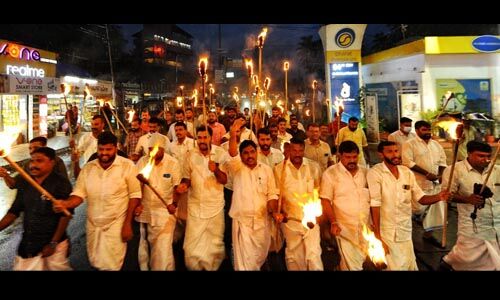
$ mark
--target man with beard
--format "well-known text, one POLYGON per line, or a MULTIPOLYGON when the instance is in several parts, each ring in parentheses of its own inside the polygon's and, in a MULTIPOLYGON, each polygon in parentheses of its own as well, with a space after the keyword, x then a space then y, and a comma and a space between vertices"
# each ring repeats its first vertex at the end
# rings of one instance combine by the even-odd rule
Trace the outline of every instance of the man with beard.
POLYGON ((278 137, 278 131, 279 133, 278 127, 279 126, 275 124, 271 124, 269 127, 269 129, 271 140, 271 147, 280 151, 283 152, 281 141, 278 137))
POLYGON ((135 154, 135 150, 138 143, 139 139, 143 134, 142 130, 140 125, 141 123, 140 119, 136 119, 131 122, 131 124, 129 129, 129 133, 127 136, 125 140, 124 147, 125 147, 128 158, 133 160, 136 161, 140 158, 135 154))
MULTIPOLYGON (((54 213, 50 202, 45 199, 36 189, 23 178, 19 178, 18 183, 18 190, 15 200, 8 212, 0 221, 0 231, 12 224, 22 212, 24 213, 23 228, 23 235, 15 257, 14 270, 71 270, 68 258, 69 241, 66 232, 67 226, 71 217, 58 213, 54 213)), ((52 148, 44 147, 39 147, 31 153, 31 158, 29 166, 29 172, 33 179, 56 198, 61 199, 67 199, 71 191, 71 185, 68 179, 54 171, 56 153, 52 148)))
MULTIPOLYGON (((11 189, 19 188, 18 187, 19 180, 23 177, 19 174, 12 178, 4 167, 0 167, 0 177, 4 178, 5 184, 11 189)), ((40 136, 32 139, 29 143, 29 151, 30 155, 39 148, 47 146, 47 137, 40 136)), ((56 156, 55 161, 54 172, 55 172, 69 180, 67 170, 64 161, 60 157, 56 156)), ((29 173, 30 167, 30 161, 24 164, 23 169, 29 173)))
MULTIPOLYGON (((187 128, 187 136, 191 138, 194 138, 194 128, 192 123, 190 122, 186 122, 185 119, 184 111, 181 109, 179 109, 175 111, 175 116, 176 122, 183 122, 186 124, 187 128)), ((171 142, 175 142, 177 139, 177 137, 175 133, 175 126, 170 126, 169 130, 167 135, 171 142)))
POLYGON ((184 243, 185 259, 187 270, 217 270, 225 257, 224 244, 224 197, 223 188, 227 181, 224 164, 228 157, 227 152, 220 147, 211 144, 211 137, 212 131, 210 127, 200 126, 197 130, 197 142, 198 148, 189 153, 183 165, 183 179, 176 189, 177 193, 188 193, 188 213, 184 243))
POLYGON ((344 141, 349 140, 355 142, 358 146, 360 150, 359 161, 357 162, 363 166, 368 166, 370 159, 367 140, 366 136, 364 132, 361 128, 358 128, 359 120, 355 117, 351 117, 348 122, 348 126, 340 129, 336 138, 336 145, 338 145, 344 141))
POLYGON ((280 140, 281 148, 283 148, 284 143, 289 142, 292 137, 292 135, 287 132, 286 129, 286 119, 282 118, 279 118, 278 121, 278 139, 280 140))
MULTIPOLYGON (((457 203, 458 215, 458 235, 456 243, 448 254, 443 257, 442 265, 447 265, 454 270, 466 270, 470 271, 483 270, 500 270, 500 247, 499 243, 500 237, 500 197, 495 186, 500 182, 500 168, 492 161, 490 166, 492 148, 488 144, 474 141, 470 141, 467 145, 468 156, 466 160, 456 163, 455 174, 451 187, 453 194, 453 201, 457 203), (482 194, 479 193, 488 173, 489 169, 494 167, 482 194), (470 216, 477 205, 477 217, 474 222, 470 216)), ((443 172, 443 186, 448 186, 450 166, 443 172)))
POLYGON ((141 129, 143 134, 147 134, 148 133, 150 129, 149 128, 149 121, 151 117, 149 111, 145 110, 141 112, 141 129))
POLYGON ((412 240, 412 226, 411 217, 412 201, 417 200, 420 204, 429 205, 441 201, 448 201, 450 194, 446 189, 435 195, 426 195, 419 186, 412 171, 401 164, 401 158, 397 144, 393 142, 383 141, 378 146, 378 152, 383 162, 376 165, 368 171, 367 178, 370 196, 371 213, 375 236, 382 241, 386 255, 388 270, 418 270, 412 240))
POLYGON ((234 107, 227 107, 225 110, 225 114, 223 119, 219 122, 223 124, 226 130, 226 132, 228 132, 233 123, 236 118, 236 108, 234 107))
POLYGON ((286 131, 287 132, 293 136, 291 137, 298 138, 304 140, 308 139, 306 134, 302 129, 301 131, 298 127, 299 122, 296 118, 292 118, 290 121, 290 128, 287 128, 286 131))
POLYGON ((272 168, 283 161, 284 157, 283 153, 276 149, 271 147, 272 142, 270 133, 269 129, 265 128, 260 128, 257 133, 258 139, 258 145, 259 147, 257 151, 258 155, 257 156, 258 161, 263 163, 267 165, 272 168))
POLYGON ((341 255, 340 266, 341 270, 363 270, 362 265, 365 259, 366 255, 364 250, 366 246, 362 233, 363 225, 368 226, 370 217, 370 201, 368 188, 366 179, 367 169, 362 166, 358 166, 358 162, 359 148, 353 141, 344 141, 339 145, 340 162, 328 168, 322 175, 320 194, 324 214, 327 218, 330 224, 330 234, 337 237, 339 251, 341 255))
POLYGON ((314 270, 323 270, 323 264, 321 258, 320 233, 320 226, 315 226, 311 229, 306 228, 302 225, 301 221, 304 215, 303 210, 303 205, 313 196, 314 190, 319 188, 321 176, 319 165, 315 162, 304 157, 304 152, 305 146, 304 141, 293 138, 290 141, 289 152, 290 160, 283 164, 279 164, 274 167, 274 171, 276 182, 281 189, 283 203, 281 212, 278 212, 278 200, 273 200, 269 201, 270 208, 277 223, 281 222, 283 218, 283 213, 287 215, 288 223, 283 223, 281 227, 285 237, 286 243, 285 255, 287 270, 299 271, 314 270), (283 167, 285 169, 285 179, 282 183, 283 167))
POLYGON ((215 112, 211 111, 209 111, 207 117, 207 121, 213 132, 213 135, 212 144, 219 146, 221 145, 221 141, 223 136, 227 133, 225 128, 221 123, 217 122, 217 116, 215 112))
POLYGON ((237 133, 246 122, 242 119, 236 119, 231 128, 229 146, 229 153, 233 158, 227 162, 227 167, 233 176, 233 194, 229 214, 232 219, 232 241, 234 257, 234 267, 236 271, 249 270, 258 271, 265 262, 271 242, 271 220, 267 213, 267 202, 278 197, 272 169, 257 160, 257 147, 253 141, 247 140, 242 141, 238 150, 237 133))
POLYGON ((86 234, 87 240, 87 250, 91 265, 100 270, 120 270, 123 264, 127 247, 127 242, 133 238, 132 223, 134 211, 139 204, 142 195, 140 184, 136 177, 138 173, 134 163, 129 159, 117 156, 117 138, 111 132, 102 132, 98 138, 98 158, 87 163, 83 168, 77 179, 74 189, 68 201, 55 201, 54 208, 57 212, 65 208, 75 208, 86 199, 88 205, 87 210, 86 234))
POLYGON ((270 125, 271 124, 278 124, 278 122, 281 117, 281 112, 280 108, 275 106, 274 108, 273 106, 271 113, 272 113, 271 117, 267 119, 267 122, 266 127, 270 125))
POLYGON ((406 117, 402 117, 401 119, 400 117, 400 129, 392 133, 388 136, 388 141, 392 141, 397 143, 400 148, 400 153, 404 153, 402 151, 402 145, 407 141, 416 137, 416 135, 415 134, 411 132, 412 126, 412 120, 406 117))
MULTIPOLYGON (((434 194, 440 190, 440 183, 442 174, 447 165, 446 162, 446 155, 442 146, 436 141, 431 138, 431 125, 425 121, 419 121, 415 123, 416 137, 402 144, 402 164, 406 166, 412 170, 419 186, 426 194, 434 194)), ((439 202, 431 206, 422 206, 416 200, 412 204, 412 209, 413 213, 418 220, 423 220, 422 224, 424 229, 423 239, 441 249, 441 243, 431 234, 434 230, 442 228, 444 215, 444 203, 439 202)))
POLYGON ((321 170, 322 174, 327 168, 333 164, 331 157, 331 150, 328 144, 320 140, 320 132, 319 125, 314 123, 308 124, 308 134, 309 138, 305 140, 305 157, 315 161, 320 165, 321 170))
MULTIPOLYGON (((136 209, 136 221, 141 223, 140 225, 139 262, 141 270, 171 271, 175 270, 175 263, 172 246, 176 220, 174 215, 177 205, 177 200, 174 194, 174 190, 181 180, 180 165, 176 159, 165 153, 164 147, 166 136, 162 135, 158 133, 154 133, 149 140, 149 151, 151 152, 155 146, 159 146, 154 159, 154 164, 149 177, 149 184, 160 194, 164 201, 160 200, 148 187, 143 187, 141 204, 136 209)), ((141 170, 149 163, 150 156, 144 156, 137 162, 137 169, 141 170)))
MULTIPOLYGON (((135 148, 135 155, 133 160, 136 161, 141 157, 149 154, 149 140, 155 132, 159 134, 160 128, 160 121, 157 117, 152 117, 149 121, 149 133, 146 134, 140 137, 135 148)), ((170 142, 167 137, 162 135, 162 136, 166 138, 162 139, 165 144, 161 146, 165 149, 168 149, 170 142)))

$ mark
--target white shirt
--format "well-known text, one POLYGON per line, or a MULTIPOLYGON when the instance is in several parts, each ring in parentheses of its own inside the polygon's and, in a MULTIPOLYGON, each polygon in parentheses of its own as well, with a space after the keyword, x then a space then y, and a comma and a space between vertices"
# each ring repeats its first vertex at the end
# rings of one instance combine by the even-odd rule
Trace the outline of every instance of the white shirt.
MULTIPOLYGON (((500 189, 494 185, 500 182, 500 168, 496 165, 489 179, 487 185, 494 194, 492 198, 486 199, 484 208, 477 210, 477 217, 475 221, 477 228, 477 234, 473 230, 472 220, 470 216, 474 209, 473 204, 463 203, 457 203, 458 215, 458 234, 484 240, 496 240, 500 239, 500 189)), ((471 166, 467 160, 456 163, 454 172, 453 183, 449 192, 456 192, 462 196, 468 196, 474 192, 474 183, 478 183, 483 184, 487 174, 488 168, 481 174, 471 166)), ((448 166, 443 173, 443 182, 442 187, 447 187, 451 170, 448 166)))
POLYGON ((412 132, 411 132, 407 135, 400 131, 402 130, 397 130, 389 135, 388 137, 388 141, 392 141, 397 143, 397 144, 399 148, 401 154, 402 152, 402 144, 407 141, 416 137, 416 134, 412 132))
POLYGON ((99 160, 97 159, 91 161, 84 166, 78 177, 73 192, 70 194, 86 199, 88 204, 87 213, 88 220, 96 226, 104 226, 109 224, 120 217, 124 217, 128 208, 129 200, 133 198, 141 198, 141 189, 139 180, 136 177, 138 173, 137 168, 131 160, 118 156, 116 156, 112 164, 105 171, 99 164, 99 160))
POLYGON ((367 174, 367 179, 370 196, 370 203, 371 207, 380 207, 380 232, 383 239, 385 240, 398 242, 411 240, 412 236, 412 225, 411 221, 412 209, 412 199, 420 200, 425 194, 416 182, 415 177, 412 171, 406 167, 401 165, 397 166, 399 174, 399 178, 397 180, 384 163, 379 163, 370 169, 367 174))
POLYGON ((267 165, 272 168, 276 165, 280 163, 284 160, 284 156, 282 152, 277 149, 271 147, 269 155, 265 155, 260 148, 258 148, 257 153, 257 159, 258 161, 267 165))
POLYGON ((368 170, 362 166, 358 166, 358 170, 354 176, 348 171, 342 163, 338 163, 329 167, 322 175, 320 193, 320 198, 327 199, 331 202, 336 219, 341 229, 341 235, 354 242, 359 242, 363 241, 362 230, 364 223, 368 226, 370 217, 370 199, 366 176, 368 170))
POLYGON ((78 152, 83 154, 84 163, 87 163, 88 159, 96 152, 97 152, 97 145, 98 139, 93 136, 92 132, 88 132, 81 136, 81 137, 78 142, 78 152))
MULTIPOLYGON (((423 139, 417 136, 414 138, 404 143, 402 149, 402 164, 406 166, 410 169, 416 165, 433 174, 437 175, 440 166, 446 167, 446 155, 442 146, 436 141, 431 138, 427 144, 423 139)), ((417 172, 414 172, 418 185, 425 191, 431 191, 434 187, 432 182, 426 179, 426 176, 417 172)))
MULTIPOLYGON (((167 204, 172 204, 174 187, 180 183, 181 177, 180 165, 176 159, 165 153, 163 158, 158 165, 155 164, 152 169, 149 179, 150 185, 160 194, 167 204)), ((149 187, 143 186, 143 196, 141 202, 143 206, 143 212, 136 219, 137 222, 148 223, 154 226, 164 225, 170 215, 165 205, 149 187)), ((140 172, 147 164, 150 157, 144 156, 137 162, 137 168, 140 172)))
POLYGON ((278 131, 278 139, 279 139, 281 144, 283 145, 285 143, 290 141, 293 137, 290 133, 286 132, 284 134, 280 134, 282 133, 278 131))
POLYGON ((233 183, 233 193, 231 207, 228 215, 234 219, 238 219, 243 223, 254 227, 259 224, 262 226, 266 224, 267 215, 267 202, 274 199, 278 199, 278 191, 276 186, 272 169, 268 166, 259 162, 252 170, 244 164, 239 157, 232 157, 226 164, 227 168, 234 174, 233 183))
POLYGON ((196 145, 193 139, 186 137, 182 143, 179 143, 178 140, 170 143, 167 152, 176 159, 178 160, 178 162, 182 165, 184 162, 188 153, 194 149, 196 145))
MULTIPOLYGON (((314 189, 320 187, 321 174, 319 165, 315 162, 306 158, 303 158, 303 162, 299 169, 295 168, 292 163, 288 160, 286 164, 284 190, 284 200, 283 207, 288 216, 299 220, 303 220, 303 209, 301 205, 307 203, 313 196, 314 189)), ((277 186, 280 187, 283 164, 279 164, 274 167, 274 172, 277 186)))
MULTIPOLYGON (((224 202, 223 185, 218 182, 213 172, 209 170, 208 165, 209 157, 202 154, 198 148, 189 153, 183 165, 183 178, 191 179, 191 185, 188 192, 188 213, 199 218, 210 218, 218 214, 224 208, 224 202)), ((228 158, 228 153, 218 146, 211 145, 211 160, 219 164, 219 170, 226 172, 224 165, 228 158)))
MULTIPOLYGON (((149 141, 152 136, 152 133, 148 133, 146 134, 141 136, 139 139, 135 149, 135 154, 139 154, 143 153, 144 157, 149 155, 149 141)), ((162 146, 165 150, 170 148, 169 147, 170 143, 169 139, 165 136, 159 133, 156 133, 162 137, 163 137, 164 143, 164 145, 160 145, 161 148, 162 146)))
MULTIPOLYGON (((249 129, 245 127, 244 127, 242 132, 241 133, 240 138, 240 142, 246 140, 250 139, 256 143, 258 146, 258 141, 254 133, 249 129)), ((230 136, 230 132, 228 132, 222 136, 228 140, 229 142, 230 136)))
MULTIPOLYGON (((175 142, 177 141, 177 137, 175 133, 175 123, 177 123, 178 122, 174 122, 170 127, 168 132, 167 135, 167 136, 171 142, 175 142)), ((187 131, 194 136, 195 138, 196 134, 194 131, 194 127, 192 122, 184 122, 187 126, 187 131)))

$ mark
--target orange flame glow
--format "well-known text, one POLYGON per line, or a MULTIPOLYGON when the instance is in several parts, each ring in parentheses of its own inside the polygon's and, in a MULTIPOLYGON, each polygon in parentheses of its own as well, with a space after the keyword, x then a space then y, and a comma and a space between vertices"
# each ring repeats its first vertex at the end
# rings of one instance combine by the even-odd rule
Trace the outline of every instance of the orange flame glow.
POLYGON ((315 79, 312 83, 312 88, 315 89, 317 88, 317 82, 315 79))
POLYGON ((269 90, 270 85, 271 81, 272 80, 268 77, 266 77, 264 83, 264 88, 267 90, 269 90))
POLYGON ((452 139, 456 139, 455 140, 460 138, 460 136, 457 136, 457 128, 463 123, 451 120, 447 120, 445 121, 440 121, 436 123, 436 126, 438 126, 444 129, 449 134, 452 139))
POLYGON ((286 71, 290 70, 289 69, 289 62, 287 61, 285 61, 283 66, 283 70, 286 71))
POLYGON ((301 197, 309 197, 306 203, 305 204, 301 203, 300 204, 303 208, 303 216, 302 223, 304 227, 309 228, 308 223, 316 224, 317 223, 316 218, 322 215, 322 209, 321 202, 319 198, 319 194, 318 189, 314 189, 313 194, 311 199, 310 195, 306 194, 301 197))
POLYGON ((16 141, 19 135, 20 131, 20 129, 16 126, 12 127, 5 128, 7 129, 1 133, 0 131, 0 157, 6 157, 10 152, 12 144, 16 141))
POLYGON ((205 76, 208 68, 208 58, 206 57, 201 57, 198 66, 200 68, 198 68, 200 76, 205 76))
POLYGON ((135 110, 130 110, 126 113, 128 114, 128 119, 126 120, 130 123, 132 123, 135 112, 135 110))
POLYGON ((362 233, 364 238, 367 242, 368 243, 367 248, 368 255, 370 259, 375 265, 383 263, 387 265, 387 261, 385 256, 385 252, 381 241, 376 238, 374 233, 365 225, 367 224, 363 224, 363 229, 362 233))
POLYGON ((152 171, 154 165, 156 153, 157 153, 159 149, 159 145, 157 143, 149 154, 149 158, 148 162, 144 168, 138 173, 142 174, 146 179, 149 179, 149 177, 152 171))

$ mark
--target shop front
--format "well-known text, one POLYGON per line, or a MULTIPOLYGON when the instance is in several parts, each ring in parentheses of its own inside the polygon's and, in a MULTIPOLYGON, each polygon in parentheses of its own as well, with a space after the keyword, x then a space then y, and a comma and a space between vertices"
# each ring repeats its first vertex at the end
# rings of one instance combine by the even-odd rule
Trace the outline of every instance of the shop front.
POLYGON ((26 46, 0 39, 0 132, 20 132, 17 143, 24 143, 37 136, 48 136, 47 115, 47 95, 58 91, 58 81, 55 77, 57 60, 57 54, 52 52, 42 50, 26 46))

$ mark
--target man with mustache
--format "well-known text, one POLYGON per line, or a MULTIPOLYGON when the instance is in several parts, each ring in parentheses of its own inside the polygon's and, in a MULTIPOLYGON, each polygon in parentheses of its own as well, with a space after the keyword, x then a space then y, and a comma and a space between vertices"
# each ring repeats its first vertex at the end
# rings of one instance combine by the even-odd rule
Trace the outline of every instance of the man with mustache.
POLYGON ((285 255, 287 270, 299 271, 312 270, 318 271, 323 269, 323 264, 321 258, 320 233, 320 228, 317 224, 312 229, 306 228, 302 225, 301 221, 304 215, 303 210, 303 205, 313 196, 314 190, 319 188, 320 184, 321 174, 319 165, 315 162, 304 157, 305 144, 303 140, 292 138, 290 141, 289 151, 289 160, 284 164, 279 164, 274 167, 274 172, 276 181, 279 185, 283 184, 283 199, 282 211, 278 213, 278 200, 269 200, 270 209, 277 223, 282 222, 285 213, 288 217, 288 222, 282 224, 281 228, 285 237, 286 243, 285 255), (285 169, 285 179, 283 183, 282 182, 283 166, 285 169))
POLYGON ((358 165, 359 147, 352 141, 344 141, 339 146, 340 162, 328 168, 322 175, 320 194, 324 214, 327 218, 330 224, 330 234, 337 237, 337 242, 341 256, 340 265, 341 270, 362 270, 366 254, 363 250, 366 246, 362 233, 363 225, 368 226, 370 217, 370 201, 368 187, 366 179, 367 169, 358 165))
MULTIPOLYGON (((134 161, 137 161, 141 157, 149 154, 149 140, 151 139, 152 135, 156 133, 161 134, 159 133, 161 126, 160 121, 157 117, 153 117, 149 119, 149 133, 146 134, 140 137, 135 148, 135 155, 133 155, 134 161)), ((168 149, 170 142, 167 136, 162 135, 165 139, 161 139, 165 145, 161 145, 164 149, 168 149)))
MULTIPOLYGON (((21 242, 18 248, 14 264, 14 270, 71 270, 68 258, 69 241, 66 232, 70 217, 53 211, 51 203, 45 199, 38 191, 23 178, 20 178, 17 184, 18 188, 17 194, 13 204, 7 213, 0 221, 0 231, 12 224, 22 212, 24 213, 23 232, 21 242)), ((44 147, 39 147, 31 153, 31 158, 29 166, 29 172, 32 178, 57 199, 67 199, 71 191, 71 185, 67 177, 62 176, 54 170, 56 154, 52 148, 44 147)))
POLYGON ((271 229, 270 225, 272 221, 267 215, 267 202, 273 199, 278 199, 278 193, 275 183, 272 168, 258 161, 257 146, 252 140, 244 140, 238 146, 237 135, 245 123, 245 119, 236 119, 230 131, 229 152, 232 158, 227 164, 227 168, 233 174, 233 193, 229 215, 232 219, 232 241, 234 257, 234 267, 235 271, 250 270, 259 271, 266 260, 271 241, 271 229))
POLYGON ((284 157, 283 153, 277 149, 271 147, 272 143, 272 140, 270 132, 268 128, 262 128, 257 131, 258 144, 257 157, 258 161, 263 163, 267 165, 272 168, 283 161, 284 157))
POLYGON ((183 164, 183 179, 176 189, 177 193, 188 193, 188 212, 185 236, 184 240, 185 262, 188 270, 217 270, 225 257, 224 240, 224 185, 227 181, 227 177, 224 164, 228 157, 227 152, 217 145, 211 145, 211 139, 212 131, 210 127, 200 126, 197 130, 197 142, 198 148, 190 151, 183 164))
POLYGON ((224 126, 220 123, 218 121, 216 113, 213 111, 209 111, 207 117, 208 115, 207 119, 208 125, 212 128, 213 134, 212 144, 219 146, 221 145, 221 141, 223 136, 226 134, 226 130, 224 126))
MULTIPOLYGON (((458 235, 456 243, 448 254, 443 257, 441 265, 446 265, 454 270, 466 270, 470 271, 483 270, 500 270, 500 247, 499 243, 500 221, 500 196, 496 187, 500 181, 500 169, 495 162, 491 163, 491 146, 483 142, 470 141, 467 145, 468 156, 466 160, 461 161, 456 164, 451 189, 453 196, 452 201, 457 202, 458 216, 458 235), (482 194, 478 194, 486 178, 490 167, 494 168, 482 194), (475 206, 478 206, 477 217, 474 224, 471 218, 475 206)), ((448 186, 450 167, 443 172, 443 186, 448 186)))
POLYGON ((135 155, 135 150, 137 145, 140 138, 143 134, 141 127, 141 121, 140 119, 136 119, 132 121, 130 125, 129 132, 125 140, 124 147, 125 147, 128 158, 137 161, 139 157, 136 157, 139 155, 135 155))
POLYGON ((379 144, 377 149, 382 162, 374 166, 368 171, 367 176, 370 198, 371 213, 375 236, 382 242, 386 255, 388 270, 418 270, 412 240, 412 223, 411 218, 412 202, 417 201, 423 205, 429 205, 441 201, 448 201, 450 194, 446 189, 435 195, 426 195, 418 185, 413 172, 405 166, 401 165, 401 157, 398 146, 395 142, 384 141, 379 144))
MULTIPOLYGON (((18 181, 22 178, 19 174, 12 178, 4 167, 0 167, 0 177, 4 178, 6 185, 11 189, 17 188, 18 181)), ((40 136, 32 139, 29 143, 29 151, 30 155, 39 148, 47 146, 47 137, 40 136)), ((69 180, 69 178, 66 167, 64 161, 60 157, 56 156, 55 161, 54 172, 58 173, 69 180)), ((23 169, 29 173, 30 162, 28 161, 23 165, 23 169)))
MULTIPOLYGON (((442 146, 436 141, 431 138, 431 125, 425 121, 419 121, 415 123, 416 137, 403 143, 402 148, 402 164, 406 166, 412 170, 419 186, 428 195, 436 193, 440 190, 440 183, 442 174, 447 165, 446 162, 446 155, 442 146)), ((440 202, 430 206, 422 206, 416 200, 412 204, 412 209, 413 213, 418 220, 423 220, 422 224, 424 229, 423 239, 441 249, 441 243, 431 234, 434 230, 442 228, 444 215, 444 204, 440 202)))
POLYGON ((98 158, 89 162, 83 167, 68 201, 55 201, 54 206, 54 211, 60 211, 64 208, 74 208, 81 204, 85 199, 88 205, 87 210, 86 235, 87 239, 87 250, 91 265, 100 270, 121 270, 124 261, 128 242, 133 238, 132 223, 135 207, 139 205, 142 194, 140 183, 136 177, 138 172, 134 164, 131 160, 117 155, 117 137, 109 132, 102 132, 98 138, 98 158))
POLYGON ((335 142, 338 145, 344 141, 349 140, 355 142, 358 146, 360 150, 360 154, 358 158, 358 163, 366 167, 370 162, 370 158, 367 139, 365 134, 362 128, 358 127, 359 119, 355 117, 350 117, 348 123, 348 127, 341 128, 338 132, 335 142))
MULTIPOLYGON (((91 155, 97 151, 97 138, 101 132, 103 132, 105 125, 105 121, 104 116, 100 115, 93 115, 91 123, 91 132, 85 134, 80 137, 78 144, 77 153, 71 157, 72 161, 78 162, 79 158, 83 153, 83 158, 84 162, 87 162, 91 155)), ((74 148, 75 144, 74 140, 70 140, 70 147, 74 148)))

